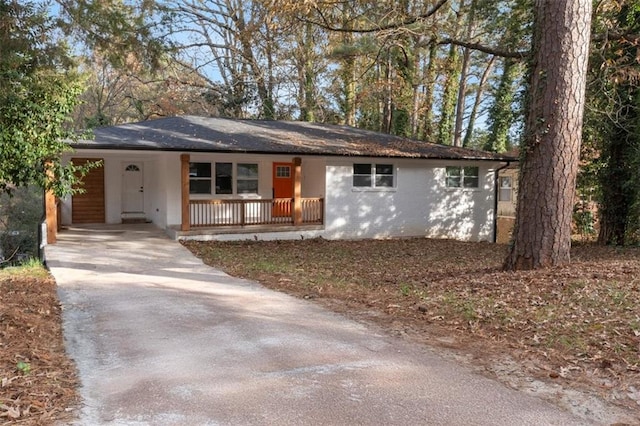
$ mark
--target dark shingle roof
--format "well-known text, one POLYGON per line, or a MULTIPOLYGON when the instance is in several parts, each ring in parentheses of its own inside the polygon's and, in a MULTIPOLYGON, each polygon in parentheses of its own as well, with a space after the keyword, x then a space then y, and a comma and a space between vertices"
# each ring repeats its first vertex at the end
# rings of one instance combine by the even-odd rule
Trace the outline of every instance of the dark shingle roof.
POLYGON ((350 127, 304 122, 242 120, 189 116, 180 116, 100 128, 94 131, 95 139, 73 142, 72 146, 77 149, 110 149, 197 152, 256 153, 277 154, 417 158, 492 160, 514 161, 512 157, 480 151, 428 143, 350 127))

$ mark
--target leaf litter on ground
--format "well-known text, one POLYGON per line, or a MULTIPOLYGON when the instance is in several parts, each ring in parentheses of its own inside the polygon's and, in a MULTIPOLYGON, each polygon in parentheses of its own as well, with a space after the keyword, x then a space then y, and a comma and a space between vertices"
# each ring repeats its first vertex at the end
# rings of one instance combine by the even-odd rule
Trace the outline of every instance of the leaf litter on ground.
POLYGON ((523 374, 566 387, 586 390, 640 417, 640 247, 615 248, 586 244, 573 245, 571 264, 546 270, 505 272, 501 268, 507 249, 506 245, 417 238, 380 240, 332 241, 321 239, 290 241, 188 242, 182 243, 208 264, 222 269, 232 275, 255 280, 268 287, 308 299, 314 299, 353 318, 379 324, 394 333, 465 354, 476 362, 488 366, 501 360, 517 360, 523 374))
POLYGON ((55 282, 41 266, 37 268, 30 267, 26 269, 16 268, 0 270, 0 424, 45 425, 67 422, 73 418, 73 410, 78 404, 76 369, 72 361, 67 357, 64 347, 62 333, 61 308, 57 297, 55 282))

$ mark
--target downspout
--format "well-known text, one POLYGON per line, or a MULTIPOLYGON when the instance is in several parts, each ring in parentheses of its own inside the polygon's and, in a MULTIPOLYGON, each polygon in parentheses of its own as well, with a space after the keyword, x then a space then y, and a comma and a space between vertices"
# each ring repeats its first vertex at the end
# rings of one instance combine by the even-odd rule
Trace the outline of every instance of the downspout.
POLYGON ((493 230, 493 243, 497 243, 497 230, 498 208, 499 184, 499 172, 505 169, 511 165, 511 161, 507 161, 506 164, 500 167, 495 170, 494 185, 494 207, 493 230))

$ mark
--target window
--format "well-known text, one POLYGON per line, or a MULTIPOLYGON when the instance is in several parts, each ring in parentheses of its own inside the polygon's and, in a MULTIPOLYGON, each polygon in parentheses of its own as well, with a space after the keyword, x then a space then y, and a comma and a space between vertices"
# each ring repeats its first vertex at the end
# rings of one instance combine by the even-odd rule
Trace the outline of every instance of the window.
POLYGON ((479 188, 479 167, 465 167, 453 166, 451 167, 446 167, 446 186, 450 188, 479 188))
POLYGON ((189 163, 189 190, 190 194, 211 194, 211 163, 189 163))
POLYGON ((226 163, 219 162, 215 163, 190 163, 189 176, 190 174, 190 194, 212 194, 212 176, 215 176, 215 194, 237 194, 258 193, 258 164, 240 163, 236 164, 234 177, 234 163, 226 163), (236 187, 232 186, 235 178, 236 187))
POLYGON ((289 166, 276 166, 276 177, 279 178, 289 178, 291 175, 291 167, 289 166))
POLYGON ((232 175, 233 171, 232 167, 232 163, 215 163, 215 194, 233 194, 232 181, 232 175))
POLYGON ((359 163, 353 164, 353 187, 390 188, 394 187, 394 168, 392 164, 381 164, 359 163))
POLYGON ((258 164, 252 164, 239 163, 237 166, 237 193, 240 194, 252 193, 257 194, 258 192, 258 164))
POLYGON ((499 201, 504 201, 508 202, 512 200, 512 179, 509 175, 504 177, 500 177, 499 184, 499 201))

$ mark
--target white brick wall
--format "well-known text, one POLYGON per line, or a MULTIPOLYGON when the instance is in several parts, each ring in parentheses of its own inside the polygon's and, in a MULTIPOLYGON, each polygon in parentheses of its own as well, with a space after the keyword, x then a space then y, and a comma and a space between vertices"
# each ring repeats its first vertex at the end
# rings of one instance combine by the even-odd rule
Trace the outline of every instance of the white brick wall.
POLYGON ((423 236, 469 240, 491 240, 493 225, 493 172, 484 164, 464 164, 480 166, 480 189, 446 189, 444 176, 446 165, 461 165, 454 162, 447 164, 435 161, 413 160, 377 161, 395 164, 396 188, 363 190, 352 186, 352 168, 354 162, 375 163, 376 159, 330 160, 327 165, 326 186, 326 222, 324 238, 375 238, 409 236, 423 236))
MULTIPOLYGON (((409 236, 421 236, 467 240, 492 240, 494 206, 493 169, 500 165, 486 162, 470 163, 410 159, 396 160, 380 159, 320 157, 303 157, 302 193, 304 197, 325 197, 325 229, 301 232, 260 234, 260 239, 295 238, 320 236, 331 239, 379 238, 409 236), (365 189, 353 187, 353 162, 362 163, 393 163, 395 171, 395 188, 365 189), (449 189, 445 187, 445 169, 447 165, 478 165, 480 172, 480 189, 449 189)), ((145 196, 145 212, 148 218, 161 227, 180 225, 180 153, 145 152, 87 151, 76 153, 78 157, 105 158, 106 205, 107 223, 120 223, 122 162, 136 160, 144 163, 145 196)), ((271 162, 276 161, 291 161, 292 157, 254 156, 223 154, 192 154, 192 161, 257 161, 260 165, 260 198, 271 198, 271 162)), ((63 223, 70 223, 70 198, 63 203, 63 223)), ((233 235, 221 235, 210 237, 217 239, 234 239, 233 235)), ((239 239, 255 237, 247 234, 234 236, 239 239)))

